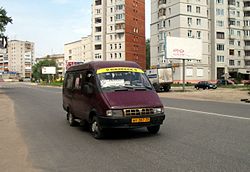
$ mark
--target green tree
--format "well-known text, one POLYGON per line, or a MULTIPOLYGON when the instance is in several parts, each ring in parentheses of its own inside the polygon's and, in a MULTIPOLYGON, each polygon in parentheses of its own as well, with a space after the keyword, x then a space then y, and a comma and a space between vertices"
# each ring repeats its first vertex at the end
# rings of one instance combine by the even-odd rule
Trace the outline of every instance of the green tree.
POLYGON ((3 34, 6 30, 6 27, 8 23, 12 23, 12 18, 7 16, 7 14, 6 10, 2 7, 0 9, 0 37, 2 37, 5 35, 3 34))
POLYGON ((32 75, 33 79, 38 80, 43 79, 41 80, 49 82, 48 81, 50 76, 46 74, 42 74, 42 67, 47 67, 51 66, 56 67, 57 70, 57 65, 55 60, 50 60, 46 59, 42 61, 41 61, 34 65, 33 64, 32 71, 32 75))
POLYGON ((150 39, 147 39, 146 42, 146 69, 150 69, 150 39))

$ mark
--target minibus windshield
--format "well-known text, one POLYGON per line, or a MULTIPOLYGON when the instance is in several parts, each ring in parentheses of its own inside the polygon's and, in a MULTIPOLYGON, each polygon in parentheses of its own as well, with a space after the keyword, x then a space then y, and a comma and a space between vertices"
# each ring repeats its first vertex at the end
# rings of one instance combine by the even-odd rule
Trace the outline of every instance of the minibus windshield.
POLYGON ((100 85, 102 89, 107 90, 127 90, 132 89, 134 90, 139 89, 143 90, 148 89, 152 89, 152 87, 147 77, 143 72, 125 71, 112 71, 110 72, 101 72, 98 74, 97 75, 100 82, 100 85))

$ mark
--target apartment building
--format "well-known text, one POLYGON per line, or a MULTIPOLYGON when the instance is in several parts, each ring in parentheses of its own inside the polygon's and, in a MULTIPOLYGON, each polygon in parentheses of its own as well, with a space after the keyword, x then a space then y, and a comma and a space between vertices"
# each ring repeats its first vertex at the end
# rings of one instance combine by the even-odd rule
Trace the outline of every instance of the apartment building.
POLYGON ((58 77, 63 77, 64 75, 64 54, 51 54, 53 55, 48 55, 44 57, 36 58, 36 63, 37 63, 44 60, 54 60, 56 62, 57 66, 57 73, 58 77))
POLYGON ((64 58, 65 62, 71 61, 84 62, 92 61, 92 36, 86 36, 88 37, 84 37, 80 40, 68 43, 67 42, 64 46, 64 58))
POLYGON ((146 56, 145 33, 145 0, 95 0, 92 5, 92 38, 93 60, 127 60, 136 62, 145 69, 146 67, 146 56))
MULTIPOLYGON (((165 36, 185 37, 202 39, 203 45, 203 56, 201 61, 188 61, 187 64, 186 70, 193 71, 188 73, 193 75, 186 76, 188 80, 192 81, 205 80, 214 80, 226 77, 232 77, 236 78, 240 75, 245 79, 249 78, 250 69, 249 65, 250 61, 250 33, 250 1, 244 0, 216 0, 212 1, 190 0, 177 0, 173 1, 169 0, 151 0, 151 11, 152 15, 151 20, 151 49, 152 65, 155 65, 171 61, 175 63, 179 62, 164 57, 164 46, 162 46, 164 37, 165 36), (203 76, 197 74, 198 69, 203 71, 203 76)), ((175 69, 174 79, 178 81, 181 77, 181 64, 179 64, 180 67, 175 69)))
MULTIPOLYGON (((211 59, 208 48, 210 46, 209 39, 209 32, 208 27, 209 23, 209 19, 207 14, 208 6, 205 1, 193 0, 186 1, 182 0, 168 1, 170 0, 152 0, 151 3, 151 48, 150 46, 151 54, 151 66, 159 65, 163 65, 171 62, 174 66, 174 80, 177 82, 181 81, 183 77, 182 78, 183 69, 181 60, 168 59, 168 57, 165 57, 165 47, 171 43, 166 42, 166 36, 178 37, 202 39, 202 49, 203 47, 202 59, 198 61, 194 60, 188 60, 186 66, 186 82, 195 82, 198 80, 205 80, 210 79, 210 71, 209 67, 211 59)), ((189 46, 195 46, 194 44, 189 46)))
POLYGON ((34 42, 16 40, 12 40, 8 42, 8 58, 9 62, 8 63, 9 67, 9 71, 14 72, 16 72, 20 77, 27 78, 31 78, 32 70, 32 66, 34 62, 34 42))

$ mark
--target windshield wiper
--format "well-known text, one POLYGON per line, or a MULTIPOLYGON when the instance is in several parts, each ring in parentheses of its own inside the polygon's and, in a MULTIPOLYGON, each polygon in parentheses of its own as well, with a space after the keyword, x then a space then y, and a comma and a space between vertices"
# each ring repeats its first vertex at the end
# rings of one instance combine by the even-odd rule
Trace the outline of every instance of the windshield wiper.
POLYGON ((128 91, 128 88, 116 88, 118 89, 114 89, 114 91, 128 91))
POLYGON ((144 85, 140 86, 129 86, 127 85, 123 87, 136 90, 144 90, 148 89, 152 90, 152 87, 144 85))

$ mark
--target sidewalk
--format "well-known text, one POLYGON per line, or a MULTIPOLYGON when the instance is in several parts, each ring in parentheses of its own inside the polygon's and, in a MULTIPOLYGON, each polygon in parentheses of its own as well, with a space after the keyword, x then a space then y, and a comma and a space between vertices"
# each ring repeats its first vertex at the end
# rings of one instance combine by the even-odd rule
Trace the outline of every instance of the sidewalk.
POLYGON ((223 102, 240 103, 244 103, 240 101, 242 100, 240 99, 250 99, 250 94, 249 96, 248 91, 242 91, 242 89, 240 88, 234 88, 236 89, 228 88, 221 88, 205 90, 199 89, 201 90, 197 90, 192 87, 187 87, 185 90, 185 92, 182 92, 182 87, 176 87, 170 90, 172 91, 168 92, 159 93, 160 98, 161 97, 171 98, 182 99, 188 99, 203 100, 216 101, 223 102))
POLYGON ((27 160, 28 152, 27 148, 20 133, 20 130, 17 128, 15 119, 13 102, 0 90, 0 144, 0 167, 2 172, 13 172, 22 171, 29 172, 33 171, 32 168, 31 164, 32 163, 27 160))

